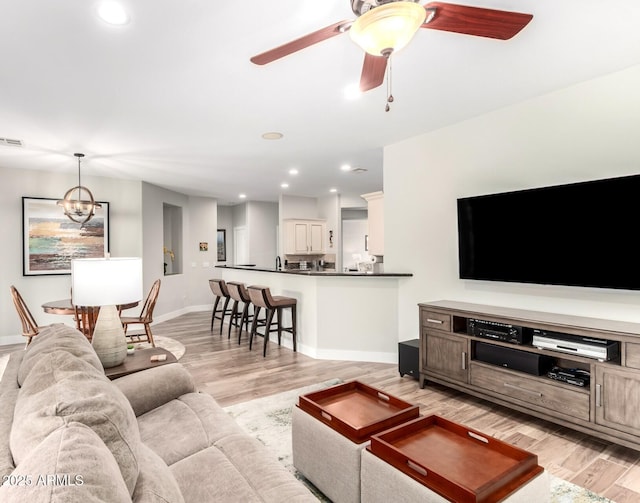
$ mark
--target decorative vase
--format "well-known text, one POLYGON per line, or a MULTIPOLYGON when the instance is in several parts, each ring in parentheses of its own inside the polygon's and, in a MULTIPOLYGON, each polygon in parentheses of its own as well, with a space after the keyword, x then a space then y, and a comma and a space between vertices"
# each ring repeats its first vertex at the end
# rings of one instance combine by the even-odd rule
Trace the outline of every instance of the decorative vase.
POLYGON ((116 306, 101 306, 99 314, 95 326, 92 338, 92 345, 104 368, 109 368, 122 364, 127 355, 127 342, 119 315, 116 306))

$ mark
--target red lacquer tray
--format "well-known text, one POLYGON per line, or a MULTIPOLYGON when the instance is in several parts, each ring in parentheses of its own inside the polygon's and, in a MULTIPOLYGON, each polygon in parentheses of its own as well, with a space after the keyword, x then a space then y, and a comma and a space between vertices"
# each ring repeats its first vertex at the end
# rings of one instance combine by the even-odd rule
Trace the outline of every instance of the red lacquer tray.
POLYGON ((369 451, 442 496, 456 502, 494 502, 502 499, 542 472, 536 455, 436 415, 420 418, 372 436, 369 451))
POLYGON ((352 381, 319 391, 300 396, 298 406, 304 411, 323 422, 355 443, 361 443, 368 440, 372 434, 377 433, 415 418, 419 417, 419 407, 399 399, 367 385, 356 381, 352 381))

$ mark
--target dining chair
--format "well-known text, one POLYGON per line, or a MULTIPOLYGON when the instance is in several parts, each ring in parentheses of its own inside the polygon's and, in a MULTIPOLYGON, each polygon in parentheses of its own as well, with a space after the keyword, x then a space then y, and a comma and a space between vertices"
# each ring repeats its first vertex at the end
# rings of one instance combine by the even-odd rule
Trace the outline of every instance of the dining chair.
POLYGON ((14 304, 19 315, 22 326, 22 335, 28 339, 25 345, 25 350, 30 343, 33 337, 39 334, 39 328, 34 318, 21 295, 15 286, 11 285, 10 289, 14 304))
POLYGON ((85 335, 85 336, 91 343, 100 308, 99 306, 78 306, 74 305, 74 317, 76 324, 76 328, 85 335))
POLYGON ((135 317, 121 317, 121 319, 126 337, 129 342, 149 342, 155 348, 155 344, 150 326, 153 321, 153 312, 159 293, 161 282, 160 278, 153 283, 146 299, 139 316, 135 317), (128 325, 135 325, 140 324, 144 326, 145 334, 127 334, 128 325))

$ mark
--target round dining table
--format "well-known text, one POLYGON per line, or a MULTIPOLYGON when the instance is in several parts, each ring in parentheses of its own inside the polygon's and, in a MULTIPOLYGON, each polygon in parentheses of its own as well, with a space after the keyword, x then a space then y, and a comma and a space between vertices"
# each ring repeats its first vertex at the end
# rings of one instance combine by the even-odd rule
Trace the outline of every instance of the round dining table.
MULTIPOLYGON (((71 299, 63 299, 61 300, 51 301, 45 302, 42 306, 44 312, 49 314, 64 315, 75 315, 75 308, 72 303, 71 299)), ((120 312, 121 311, 135 307, 139 304, 139 300, 134 302, 128 303, 116 306, 120 312)))

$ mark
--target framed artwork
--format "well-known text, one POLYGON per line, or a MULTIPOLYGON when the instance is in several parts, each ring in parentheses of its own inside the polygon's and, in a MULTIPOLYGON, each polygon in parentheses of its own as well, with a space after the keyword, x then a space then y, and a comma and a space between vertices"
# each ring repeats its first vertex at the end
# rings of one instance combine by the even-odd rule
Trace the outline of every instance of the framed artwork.
POLYGON ((204 252, 208 251, 208 243, 206 242, 200 242, 199 245, 199 251, 204 252))
POLYGON ((217 261, 222 261, 220 262, 226 261, 226 229, 217 229, 217 261))
POLYGON ((62 208, 57 205, 57 199, 23 197, 23 276, 50 275, 62 275, 71 273, 71 260, 78 258, 95 258, 104 257, 109 251, 109 203, 100 201, 102 208, 98 208, 94 217, 83 225, 73 222, 65 216, 62 208))

